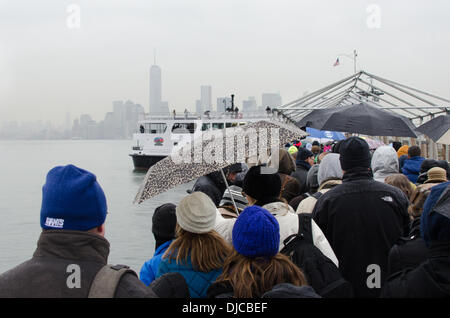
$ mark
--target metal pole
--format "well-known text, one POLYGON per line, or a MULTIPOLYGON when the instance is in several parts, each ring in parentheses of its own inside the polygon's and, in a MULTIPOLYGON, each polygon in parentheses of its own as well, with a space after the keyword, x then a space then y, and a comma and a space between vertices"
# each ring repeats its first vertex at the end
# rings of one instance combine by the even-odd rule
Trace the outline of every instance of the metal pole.
POLYGON ((239 211, 237 207, 232 194, 230 189, 225 175, 222 168, 220 170, 225 183, 228 191, 230 195, 233 205, 236 211, 237 215, 239 215, 239 211))

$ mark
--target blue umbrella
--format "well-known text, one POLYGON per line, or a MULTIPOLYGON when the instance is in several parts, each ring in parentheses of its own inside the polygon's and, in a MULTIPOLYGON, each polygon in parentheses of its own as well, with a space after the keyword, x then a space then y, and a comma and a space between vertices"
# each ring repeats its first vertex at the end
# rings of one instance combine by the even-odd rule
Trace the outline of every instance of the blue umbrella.
POLYGON ((324 130, 324 131, 309 127, 306 127, 306 131, 309 133, 311 137, 318 138, 324 138, 336 140, 341 140, 346 139, 345 135, 343 133, 334 131, 328 131, 324 130))

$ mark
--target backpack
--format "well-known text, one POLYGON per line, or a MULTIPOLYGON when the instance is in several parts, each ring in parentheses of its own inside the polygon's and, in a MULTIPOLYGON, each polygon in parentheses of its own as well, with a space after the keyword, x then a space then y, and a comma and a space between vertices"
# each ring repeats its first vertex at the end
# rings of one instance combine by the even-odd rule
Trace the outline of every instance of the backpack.
POLYGON ((337 266, 314 245, 312 237, 312 230, 311 223, 312 219, 310 214, 299 214, 299 232, 288 237, 283 241, 284 247, 280 252, 290 258, 292 262, 298 266, 305 275, 309 285, 321 296, 325 298, 334 298, 353 297, 353 292, 351 284, 343 278, 337 266))
POLYGON ((320 192, 317 192, 312 195, 311 196, 315 198, 317 200, 324 194, 320 192))
POLYGON ((91 285, 89 293, 88 298, 113 298, 115 294, 118 284, 123 275, 127 273, 132 273, 137 277, 136 273, 127 266, 125 265, 111 265, 109 264, 102 267, 96 275, 91 285))

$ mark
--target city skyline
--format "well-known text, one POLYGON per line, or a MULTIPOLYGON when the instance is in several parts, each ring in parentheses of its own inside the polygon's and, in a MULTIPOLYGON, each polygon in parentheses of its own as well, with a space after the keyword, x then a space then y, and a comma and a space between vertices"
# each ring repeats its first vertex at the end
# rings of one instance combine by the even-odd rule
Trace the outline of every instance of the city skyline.
MULTIPOLYGON (((51 139, 130 139, 133 133, 137 132, 138 128, 138 121, 143 120, 146 116, 159 115, 165 115, 170 118, 172 112, 168 111, 162 112, 157 111, 152 113, 145 111, 146 107, 129 99, 115 100, 111 102, 111 109, 104 114, 100 119, 94 119, 90 113, 84 113, 75 116, 73 120, 71 113, 66 113, 64 123, 55 123, 49 120, 21 121, 0 121, 0 140, 5 139, 37 139, 42 140, 51 139)), ((202 114, 207 110, 215 112, 225 112, 227 108, 232 106, 232 97, 218 97, 215 107, 212 102, 212 87, 209 85, 200 85, 200 99, 195 101, 195 112, 188 107, 188 112, 193 113, 202 114), (206 109, 204 105, 210 105, 206 109)), ((249 96, 247 100, 242 100, 241 108, 235 101, 234 106, 243 112, 247 112, 263 110, 267 107, 277 107, 281 105, 282 99, 280 93, 261 93, 261 104, 258 104, 254 96, 249 96)), ((167 106, 169 102, 159 101, 160 110, 167 106)), ((149 106, 153 102, 149 97, 149 106)), ((161 70, 158 66, 158 73, 161 74, 161 70)), ((161 87, 161 81, 156 85, 161 87)), ((160 96, 157 91, 157 98, 160 96)))
POLYGON ((353 61, 345 56, 358 51, 357 68, 448 98, 450 94, 448 83, 450 79, 450 38, 445 34, 450 28, 450 21, 447 17, 450 7, 449 1, 437 0, 431 4, 424 1, 392 1, 382 0, 375 2, 363 0, 307 2, 303 1, 237 0, 207 2, 198 0, 180 1, 149 1, 132 0, 125 2, 48 1, 2 0, 0 6, 0 121, 50 121, 60 124, 65 122, 67 112, 73 118, 89 112, 95 120, 101 120, 110 107, 111 101, 131 99, 149 109, 149 68, 154 59, 154 49, 158 51, 158 63, 163 69, 162 100, 167 101, 171 111, 183 112, 185 108, 195 111, 195 101, 200 98, 199 87, 206 84, 212 86, 212 105, 216 106, 216 99, 234 94, 236 103, 240 107, 249 96, 255 96, 259 106, 262 93, 280 93, 286 103, 350 75, 354 72, 353 61), (339 66, 332 67, 339 55, 339 66))

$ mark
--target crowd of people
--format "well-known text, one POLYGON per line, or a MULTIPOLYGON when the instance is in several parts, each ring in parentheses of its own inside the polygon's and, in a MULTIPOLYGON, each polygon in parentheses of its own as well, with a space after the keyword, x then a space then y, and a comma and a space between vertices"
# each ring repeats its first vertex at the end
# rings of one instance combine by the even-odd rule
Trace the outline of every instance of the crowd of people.
POLYGON ((244 163, 235 164, 200 178, 177 205, 170 202, 159 206, 153 213, 151 229, 155 239, 155 251, 142 266, 138 275, 128 267, 108 265, 109 242, 104 237, 107 212, 105 195, 94 174, 72 165, 56 167, 49 171, 43 190, 41 213, 42 232, 36 250, 31 259, 0 275, 0 297, 101 297, 107 295, 119 297, 212 298, 397 298, 450 297, 450 171, 448 162, 423 158, 419 147, 396 143, 372 150, 363 138, 350 137, 331 145, 324 146, 316 143, 307 148, 296 141, 279 150, 278 173, 265 173, 260 165, 249 166, 244 163), (81 267, 81 280, 77 282, 76 266, 81 267), (75 270, 68 269, 75 264, 75 270))

